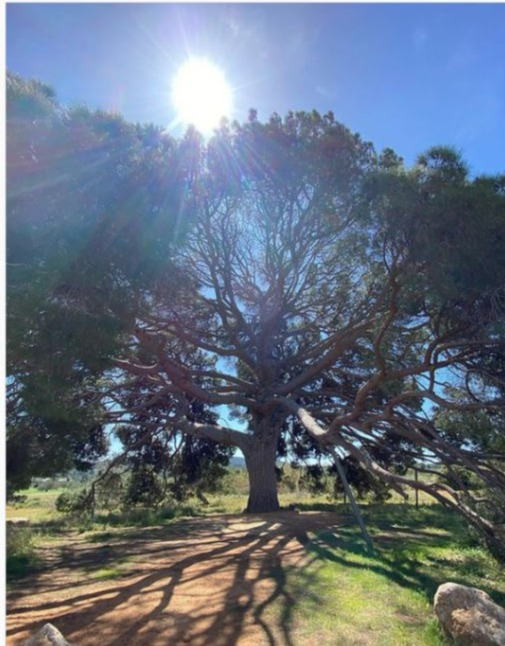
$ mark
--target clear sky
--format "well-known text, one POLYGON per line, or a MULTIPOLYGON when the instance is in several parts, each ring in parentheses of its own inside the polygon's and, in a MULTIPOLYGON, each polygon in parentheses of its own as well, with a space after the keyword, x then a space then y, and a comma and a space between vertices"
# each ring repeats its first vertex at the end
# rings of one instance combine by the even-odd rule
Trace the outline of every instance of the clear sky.
POLYGON ((275 111, 283 115, 289 110, 332 110, 338 119, 381 149, 390 145, 411 164, 417 154, 434 144, 451 144, 461 150, 474 173, 505 172, 505 4, 37 4, 7 4, 7 68, 26 77, 35 77, 53 86, 63 104, 87 103, 90 107, 117 110, 130 120, 169 126, 175 119, 169 96, 170 85, 176 71, 188 56, 205 56, 221 68, 234 89, 234 118, 245 119, 249 108, 255 106, 262 121, 275 111))

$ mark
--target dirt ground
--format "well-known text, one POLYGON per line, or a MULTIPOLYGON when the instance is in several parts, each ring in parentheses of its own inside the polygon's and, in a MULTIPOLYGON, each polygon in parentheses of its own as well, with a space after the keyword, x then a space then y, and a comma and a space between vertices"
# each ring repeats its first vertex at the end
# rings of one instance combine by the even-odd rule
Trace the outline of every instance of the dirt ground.
POLYGON ((285 586, 286 567, 307 565, 309 557, 304 547, 311 532, 326 528, 338 529, 343 519, 334 514, 318 512, 281 512, 277 514, 249 516, 217 516, 185 520, 169 526, 107 533, 92 542, 77 533, 43 545, 40 551, 44 563, 36 574, 9 587, 7 598, 7 646, 19 646, 48 622, 56 626, 73 646, 178 646, 185 643, 194 646, 224 646, 239 645, 298 646, 306 642, 301 635, 295 638, 289 611, 294 602, 285 586), (276 610, 270 606, 275 600, 276 610))

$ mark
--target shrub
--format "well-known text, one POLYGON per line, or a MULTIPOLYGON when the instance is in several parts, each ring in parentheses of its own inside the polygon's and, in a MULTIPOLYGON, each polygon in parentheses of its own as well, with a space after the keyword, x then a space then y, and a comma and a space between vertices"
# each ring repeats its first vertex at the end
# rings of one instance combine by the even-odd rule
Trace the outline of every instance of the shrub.
POLYGON ((58 496, 55 502, 55 507, 58 512, 77 515, 77 516, 89 514, 92 510, 93 501, 86 489, 75 492, 64 492, 58 496))
POLYGON ((35 550, 35 537, 32 530, 27 527, 20 527, 8 522, 7 527, 6 544, 6 567, 7 579, 17 578, 27 575, 38 562, 35 550))

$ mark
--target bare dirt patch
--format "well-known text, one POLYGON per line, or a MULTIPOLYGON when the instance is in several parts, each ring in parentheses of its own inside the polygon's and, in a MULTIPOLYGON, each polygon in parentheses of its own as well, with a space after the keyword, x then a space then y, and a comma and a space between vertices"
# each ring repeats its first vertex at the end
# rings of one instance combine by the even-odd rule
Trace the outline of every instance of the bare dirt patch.
MULTIPOLYGON (((246 516, 217 516, 185 520, 169 526, 113 532, 88 537, 74 533, 57 542, 53 541, 42 546, 43 565, 36 575, 10 586, 7 598, 7 646, 19 646, 47 622, 54 624, 72 645, 79 646, 167 646, 187 643, 193 646, 266 645, 293 645, 292 610, 296 602, 285 587, 286 567, 307 565, 308 557, 305 547, 311 532, 347 524, 349 520, 331 513, 313 512, 300 513, 281 512, 277 514, 246 516), (275 600, 277 611, 269 612, 275 600)), ((305 643, 297 637, 295 645, 305 643)))

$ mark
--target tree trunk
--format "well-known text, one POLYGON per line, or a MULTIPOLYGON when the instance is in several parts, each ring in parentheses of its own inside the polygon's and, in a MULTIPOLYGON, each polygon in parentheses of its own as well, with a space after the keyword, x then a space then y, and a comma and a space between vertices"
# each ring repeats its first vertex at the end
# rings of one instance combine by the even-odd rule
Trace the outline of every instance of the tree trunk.
POLYGON ((251 438, 251 442, 244 449, 244 453, 249 480, 249 496, 246 513, 261 513, 278 511, 280 507, 277 494, 277 482, 275 469, 277 450, 277 434, 267 439, 257 438, 251 438))

